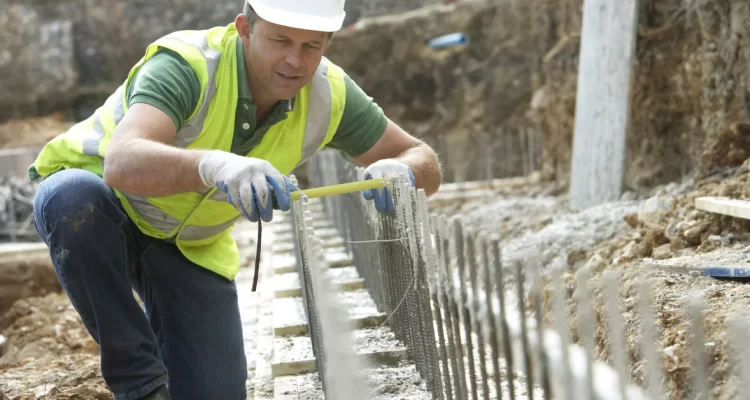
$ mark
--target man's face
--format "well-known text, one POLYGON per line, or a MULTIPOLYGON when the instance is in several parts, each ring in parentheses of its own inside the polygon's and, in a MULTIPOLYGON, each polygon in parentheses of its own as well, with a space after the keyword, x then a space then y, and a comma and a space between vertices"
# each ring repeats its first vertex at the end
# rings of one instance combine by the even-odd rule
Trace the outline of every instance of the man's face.
POLYGON ((251 78, 268 95, 278 100, 291 98, 310 81, 318 66, 328 42, 328 33, 324 32, 304 30, 277 25, 261 19, 257 19, 252 26, 248 26, 244 18, 239 16, 237 29, 243 40, 246 60, 251 78))

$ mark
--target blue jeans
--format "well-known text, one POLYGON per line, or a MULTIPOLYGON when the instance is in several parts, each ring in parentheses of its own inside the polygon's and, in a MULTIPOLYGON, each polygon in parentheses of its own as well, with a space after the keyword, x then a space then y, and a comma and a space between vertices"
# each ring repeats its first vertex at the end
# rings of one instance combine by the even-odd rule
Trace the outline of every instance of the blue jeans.
POLYGON ((34 220, 38 234, 47 243, 57 276, 92 337, 100 346, 101 374, 117 400, 130 400, 140 398, 167 382, 172 400, 246 399, 247 368, 236 284, 187 260, 175 245, 142 234, 128 217, 114 193, 98 176, 88 171, 72 169, 55 173, 41 183, 34 200, 34 220), (146 307, 141 308, 133 295, 134 288, 146 307))

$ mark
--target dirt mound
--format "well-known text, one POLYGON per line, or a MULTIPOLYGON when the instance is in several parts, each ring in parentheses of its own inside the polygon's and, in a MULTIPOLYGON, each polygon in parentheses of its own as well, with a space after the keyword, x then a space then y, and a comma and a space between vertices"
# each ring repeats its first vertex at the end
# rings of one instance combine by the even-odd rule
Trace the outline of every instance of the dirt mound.
POLYGON ((112 398, 99 374, 98 346, 89 335, 65 294, 61 293, 52 293, 42 297, 32 297, 17 301, 5 315, 7 326, 3 333, 8 340, 6 353, 0 357, 0 391, 5 393, 10 399, 32 399, 45 395, 51 399, 89 398, 100 399, 112 398))
POLYGON ((22 119, 10 120, 0 124, 0 149, 7 148, 38 147, 42 146, 48 141, 58 135, 68 130, 74 123, 67 121, 63 113, 58 112, 47 116, 39 117, 33 117, 22 119))
POLYGON ((9 316, 2 316, 17 300, 34 296, 45 295, 52 292, 58 292, 62 291, 48 255, 40 256, 17 256, 0 258, 0 329, 13 322, 8 320, 9 316))
POLYGON ((725 169, 689 185, 690 190, 683 194, 671 194, 665 190, 658 193, 644 204, 639 212, 628 215, 625 219, 632 229, 625 231, 612 240, 595 249, 590 255, 596 254, 605 260, 610 260, 617 265, 644 257, 663 259, 688 254, 692 252, 707 252, 723 246, 729 246, 750 240, 750 221, 707 212, 696 209, 694 204, 697 197, 708 196, 724 196, 732 198, 750 200, 750 160, 746 160, 739 168, 725 169))
MULTIPOLYGON (((705 212, 694 208, 695 198, 703 196, 727 196, 732 198, 750 200, 750 159, 737 168, 723 169, 708 177, 664 188, 642 204, 640 210, 625 217, 628 227, 611 239, 598 244, 583 254, 569 258, 569 273, 574 274, 585 268, 592 276, 588 286, 596 292, 596 303, 599 325, 597 332, 598 352, 602 358, 611 360, 605 296, 611 295, 602 288, 601 273, 615 271, 620 274, 620 300, 627 334, 627 347, 631 378, 638 384, 645 384, 644 349, 639 347, 641 318, 635 306, 637 297, 636 284, 639 278, 646 277, 652 289, 659 351, 670 399, 688 398, 691 391, 692 334, 685 306, 686 296, 695 294, 705 300, 704 323, 707 329, 705 343, 709 358, 710 387, 715 398, 726 399, 739 397, 739 379, 733 374, 737 364, 735 344, 729 343, 728 322, 734 318, 746 318, 750 299, 747 295, 747 283, 666 272, 644 263, 644 259, 666 259, 681 256, 688 265, 703 265, 697 258, 693 261, 689 257, 716 251, 743 253, 750 245, 750 221, 705 212)), ((571 304, 569 314, 574 318, 569 322, 577 324, 575 310, 571 304)), ((571 292, 576 285, 571 283, 571 292)), ((574 333, 578 330, 571 326, 574 333)))

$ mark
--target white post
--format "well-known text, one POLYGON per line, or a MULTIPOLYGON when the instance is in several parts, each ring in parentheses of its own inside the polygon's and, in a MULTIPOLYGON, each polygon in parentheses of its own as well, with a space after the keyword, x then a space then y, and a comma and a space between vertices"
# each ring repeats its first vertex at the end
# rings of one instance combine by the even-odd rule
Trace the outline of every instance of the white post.
POLYGON ((585 0, 584 4, 578 79, 576 113, 571 172, 570 197, 570 207, 578 209, 619 199, 622 191, 625 172, 626 138, 629 125, 631 75, 636 39, 638 12, 638 0, 585 0))

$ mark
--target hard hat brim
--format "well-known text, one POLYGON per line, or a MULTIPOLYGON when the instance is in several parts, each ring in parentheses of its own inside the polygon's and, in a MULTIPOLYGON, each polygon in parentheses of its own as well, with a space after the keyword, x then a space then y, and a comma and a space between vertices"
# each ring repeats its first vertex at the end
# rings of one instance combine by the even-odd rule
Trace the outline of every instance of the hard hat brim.
POLYGON ((334 17, 321 17, 281 10, 269 7, 261 2, 250 0, 246 0, 253 8, 260 18, 275 24, 300 29, 327 32, 334 32, 341 29, 346 13, 342 10, 339 14, 334 17))

